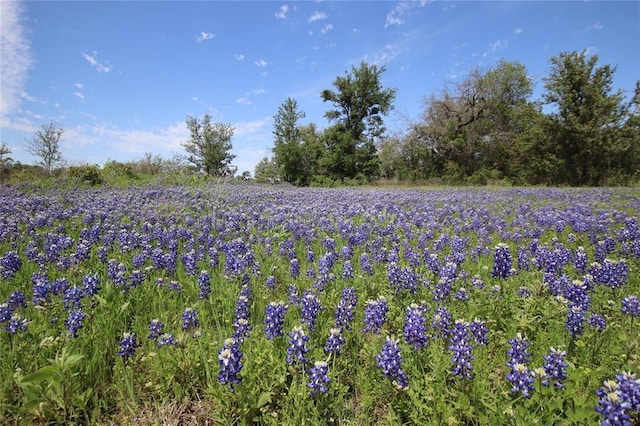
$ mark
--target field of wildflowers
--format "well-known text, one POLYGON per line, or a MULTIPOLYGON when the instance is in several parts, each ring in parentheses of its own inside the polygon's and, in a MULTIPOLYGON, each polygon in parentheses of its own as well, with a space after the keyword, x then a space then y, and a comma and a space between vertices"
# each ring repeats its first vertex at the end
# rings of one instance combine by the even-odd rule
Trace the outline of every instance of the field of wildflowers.
POLYGON ((0 186, 0 424, 133 424, 393 424, 637 424, 640 420, 640 226, 640 195, 636 189, 444 189, 437 190, 315 189, 244 185, 166 186, 158 187, 67 189, 0 186))

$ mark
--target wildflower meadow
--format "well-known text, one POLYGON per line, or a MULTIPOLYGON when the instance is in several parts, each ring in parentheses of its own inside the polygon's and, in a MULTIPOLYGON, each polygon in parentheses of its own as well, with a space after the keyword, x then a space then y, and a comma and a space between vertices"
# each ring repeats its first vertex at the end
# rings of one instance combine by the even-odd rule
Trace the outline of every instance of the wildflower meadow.
POLYGON ((115 188, 0 187, 0 424, 370 424, 527 425, 538 424, 631 425, 640 423, 640 192, 636 189, 467 188, 463 189, 329 189, 213 183, 115 188))

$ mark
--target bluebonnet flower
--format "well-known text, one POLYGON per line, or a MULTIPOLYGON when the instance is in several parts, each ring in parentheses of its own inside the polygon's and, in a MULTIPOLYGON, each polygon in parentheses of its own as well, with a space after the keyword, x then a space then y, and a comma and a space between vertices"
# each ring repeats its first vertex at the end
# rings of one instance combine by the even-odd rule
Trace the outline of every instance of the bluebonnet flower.
POLYGON ((626 297, 621 301, 622 308, 621 309, 621 313, 630 315, 633 317, 640 317, 640 299, 635 295, 630 295, 626 297))
POLYGON ((234 384, 240 384, 241 378, 237 376, 243 366, 241 359, 243 355, 240 351, 238 342, 234 338, 229 338, 224 341, 223 347, 218 351, 218 361, 220 365, 220 371, 218 377, 219 382, 223 385, 229 385, 232 392, 234 391, 234 384))
POLYGON ((355 310, 357 302, 357 295, 353 287, 348 287, 343 289, 341 298, 336 307, 334 315, 335 322, 333 326, 342 330, 351 330, 351 323, 353 322, 355 310))
POLYGON ((248 337, 251 330, 251 326, 247 318, 236 318, 233 323, 234 331, 232 337, 240 343, 244 342, 244 339, 248 337))
POLYGON ((288 307, 284 302, 278 301, 280 302, 270 302, 265 309, 264 328, 267 340, 283 335, 283 330, 284 320, 288 307))
POLYGON ((334 353, 335 355, 339 355, 341 351, 341 346, 345 343, 345 339, 341 336, 341 329, 337 328, 331 328, 330 333, 325 346, 324 347, 324 351, 328 353, 334 353))
POLYGON ((309 379, 307 385, 311 390, 311 395, 314 396, 319 392, 321 393, 325 393, 329 390, 327 386, 331 380, 328 376, 328 366, 327 362, 323 361, 316 361, 309 371, 309 379))
POLYGON ((28 323, 27 319, 21 317, 17 314, 14 313, 10 319, 5 329, 7 331, 12 334, 17 334, 18 332, 22 332, 26 331, 28 323))
POLYGON ((533 381, 534 383, 533 375, 527 366, 521 363, 516 363, 511 367, 511 371, 506 376, 509 381, 512 384, 511 393, 521 393, 524 397, 529 398, 534 390, 533 381))
POLYGON ((83 278, 82 283, 85 295, 89 297, 92 297, 97 294, 100 290, 100 279, 97 274, 93 273, 94 274, 88 274, 83 278))
POLYGON ((297 258, 295 258, 290 260, 290 274, 293 279, 294 279, 298 278, 300 271, 299 262, 297 258))
POLYGON ((476 318, 468 324, 469 329, 473 336, 475 342, 479 345, 485 346, 488 345, 489 340, 488 337, 488 330, 486 326, 486 322, 476 318))
POLYGON ((454 376, 460 376, 464 378, 473 378, 473 365, 470 363, 475 359, 472 353, 473 347, 471 344, 471 339, 466 322, 457 319, 450 335, 448 349, 453 352, 451 359, 453 366, 452 372, 454 376))
POLYGON ((186 330, 198 327, 199 321, 197 317, 198 313, 193 308, 187 307, 184 311, 182 317, 182 330, 186 330))
POLYGON ((182 289, 182 288, 178 281, 174 280, 170 280, 169 284, 167 285, 167 289, 180 293, 182 289))
POLYGON ((235 318, 243 318, 248 319, 250 315, 250 301, 247 296, 243 294, 239 294, 239 295, 236 301, 236 306, 234 312, 235 318))
POLYGON ((7 305, 12 308, 15 309, 20 308, 24 308, 27 306, 26 301, 25 295, 20 291, 16 290, 12 292, 7 300, 7 305))
POLYGON ((0 274, 4 279, 13 278, 22 265, 22 261, 17 253, 12 250, 8 250, 0 260, 0 274))
POLYGON ((210 277, 208 271, 202 270, 198 278, 199 296, 199 300, 203 300, 207 299, 211 291, 210 281, 210 277))
POLYGON ((430 253, 426 260, 427 267, 435 274, 439 274, 440 270, 440 262, 436 253, 430 253))
POLYGON ((413 347, 416 352, 419 348, 427 346, 428 338, 426 334, 427 329, 426 324, 426 320, 424 316, 424 309, 417 304, 413 303, 408 307, 405 317, 403 332, 405 342, 413 347))
POLYGON ((345 260, 343 264, 342 278, 347 279, 353 278, 354 274, 353 265, 351 261, 352 260, 345 260))
POLYGON ((65 309, 69 310, 70 309, 79 309, 81 306, 81 301, 84 296, 84 292, 83 288, 78 287, 74 285, 74 286, 70 287, 65 290, 64 295, 63 302, 65 309))
POLYGON ((79 309, 74 309, 69 312, 67 319, 65 322, 65 326, 67 327, 69 333, 73 338, 77 338, 77 333, 83 326, 83 322, 87 315, 79 309))
POLYGON ((594 313, 589 316, 587 320, 587 324, 594 328, 596 331, 601 332, 605 330, 606 326, 606 321, 605 319, 602 315, 594 313))
POLYGON ((310 291, 306 291, 301 299, 301 317, 303 324, 307 325, 310 331, 315 331, 315 323, 318 315, 320 311, 324 309, 315 293, 310 291))
POLYGON ((124 332, 122 338, 119 343, 120 349, 117 353, 117 355, 122 357, 125 364, 127 364, 129 358, 135 355, 135 351, 140 345, 137 341, 137 337, 135 333, 124 332))
POLYGON ((510 344, 510 348, 507 352, 509 359, 505 365, 512 367, 516 364, 527 364, 531 359, 531 355, 528 349, 530 345, 529 341, 518 332, 513 339, 509 339, 508 342, 510 344))
POLYGON ((152 319, 148 328, 149 333, 148 336, 149 339, 156 339, 163 333, 164 325, 160 320, 156 319, 152 319))
POLYGON ((380 352, 376 356, 377 365, 388 379, 392 380, 394 385, 395 385, 402 389, 408 388, 409 383, 408 378, 402 367, 402 363, 403 359, 401 353, 400 347, 398 345, 398 341, 387 336, 384 344, 380 352))
POLYGON ((447 336, 450 330, 452 319, 452 317, 448 310, 445 306, 440 306, 434 311, 432 319, 432 326, 437 336, 443 338, 447 336))
POLYGON ((298 363, 307 363, 308 361, 305 355, 309 350, 306 345, 309 338, 304 332, 303 328, 300 326, 294 326, 292 330, 289 334, 289 343, 286 360, 288 364, 298 363))
MULTIPOLYGON (((595 392, 598 397, 599 397, 596 412, 600 413, 603 417, 600 425, 623 426, 632 426, 629 412, 640 410, 640 404, 638 404, 637 394, 640 393, 640 381, 635 380, 635 375, 627 373, 623 379, 629 383, 625 383, 627 389, 623 389, 620 383, 614 380, 605 380, 603 386, 595 392), (635 407, 632 398, 633 394, 637 395, 635 407), (635 386, 635 392, 629 395, 629 390, 633 390, 635 386), (635 385, 628 386, 635 382, 635 385)), ((622 378, 622 376, 617 376, 617 378, 622 378)))
POLYGON ((545 376, 541 383, 545 386, 548 386, 550 381, 553 383, 555 389, 565 389, 564 381, 567 379, 567 370, 568 364, 565 360, 566 352, 551 347, 548 355, 544 356, 545 363, 543 367, 545 372, 545 376))
POLYGON ((574 340, 582 334, 584 329, 585 313, 580 306, 572 306, 569 310, 565 324, 566 329, 571 332, 572 338, 574 340))
POLYGON ((383 296, 379 296, 377 300, 367 300, 364 312, 364 321, 365 325, 363 329, 364 332, 372 332, 376 334, 379 334, 382 327, 386 321, 386 317, 388 309, 386 298, 383 296))
POLYGON ((530 259, 531 255, 529 250, 525 247, 520 246, 517 250, 517 269, 519 270, 526 271, 530 271, 530 259))
POLYGON ((480 275, 474 275, 471 279, 473 286, 478 289, 481 290, 485 288, 485 284, 483 280, 480 275))
POLYGON ((163 334, 162 334, 157 342, 157 346, 161 347, 162 346, 173 346, 177 345, 177 343, 172 333, 165 333, 163 334))
POLYGON ((501 243, 495 247, 493 268, 491 274, 493 278, 500 278, 505 279, 509 277, 511 273, 512 263, 511 253, 507 244, 501 243))
POLYGON ((266 278, 265 285, 269 290, 271 290, 275 289, 276 284, 276 280, 274 276, 269 276, 266 278))
POLYGON ((0 304, 0 323, 8 322, 11 318, 15 310, 15 307, 14 307, 8 303, 4 303, 0 304))
POLYGON ((596 262, 592 263, 588 271, 593 278, 595 284, 602 284, 612 289, 620 288, 628 281, 629 271, 629 267, 625 260, 618 261, 609 259, 604 259, 603 263, 596 262))
POLYGON ((300 303, 300 300, 298 288, 293 284, 292 284, 288 286, 287 291, 287 292, 289 296, 289 303, 293 305, 296 305, 300 303))
POLYGON ((588 310, 591 304, 591 298, 588 287, 583 281, 577 280, 573 280, 571 283, 565 286, 563 297, 569 301, 569 308, 578 307, 584 311, 588 310))
POLYGON ((574 267, 577 273, 581 274, 585 274, 587 267, 588 261, 587 254, 583 246, 579 246, 576 250, 574 256, 574 262, 573 260, 574 267))
POLYGON ((370 260, 368 253, 362 253, 360 257, 360 268, 363 272, 368 274, 369 275, 373 275, 374 272, 370 260))
POLYGON ((454 294, 455 299, 462 301, 466 301, 469 300, 469 297, 465 288, 459 288, 455 295, 454 294))
POLYGON ((316 276, 315 270, 313 266, 311 266, 307 269, 306 276, 308 278, 315 278, 316 276))
POLYGON ((530 297, 531 293, 528 287, 522 286, 520 287, 519 288, 517 294, 519 297, 526 298, 530 297))

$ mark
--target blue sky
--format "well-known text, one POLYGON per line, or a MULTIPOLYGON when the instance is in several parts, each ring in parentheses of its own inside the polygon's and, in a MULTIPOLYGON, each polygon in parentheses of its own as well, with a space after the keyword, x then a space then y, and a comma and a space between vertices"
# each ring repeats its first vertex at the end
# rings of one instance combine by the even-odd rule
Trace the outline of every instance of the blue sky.
POLYGON ((600 63, 618 66, 613 85, 630 93, 640 75, 640 2, 433 1, 317 1, 85 2, 14 2, 0 1, 2 43, 0 69, 1 95, 0 139, 10 147, 12 159, 30 164, 37 161, 24 149, 25 141, 43 124, 55 119, 67 130, 60 148, 68 164, 103 163, 109 159, 124 161, 141 158, 147 151, 167 157, 184 153, 181 143, 188 139, 185 116, 210 114, 214 120, 234 125, 233 151, 238 172, 252 171, 261 158, 271 155, 273 116, 287 97, 295 98, 306 117, 301 123, 315 122, 321 130, 329 124, 323 115, 331 106, 321 101, 320 91, 333 88, 332 81, 363 61, 386 67, 381 84, 398 89, 394 111, 384 120, 391 132, 401 132, 420 118, 424 98, 463 78, 473 66, 488 69, 502 59, 522 62, 537 81, 536 98, 543 89, 542 77, 549 71, 549 59, 563 51, 584 50, 599 55, 600 63))

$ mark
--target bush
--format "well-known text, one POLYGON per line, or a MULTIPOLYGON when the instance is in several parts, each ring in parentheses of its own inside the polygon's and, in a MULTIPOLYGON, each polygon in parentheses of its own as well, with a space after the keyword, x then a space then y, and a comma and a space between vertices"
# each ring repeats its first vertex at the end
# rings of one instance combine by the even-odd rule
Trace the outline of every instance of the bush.
POLYGON ((100 168, 96 165, 85 165, 81 166, 72 166, 67 169, 67 175, 81 183, 87 183, 91 185, 96 185, 104 183, 104 179, 101 172, 100 168))

